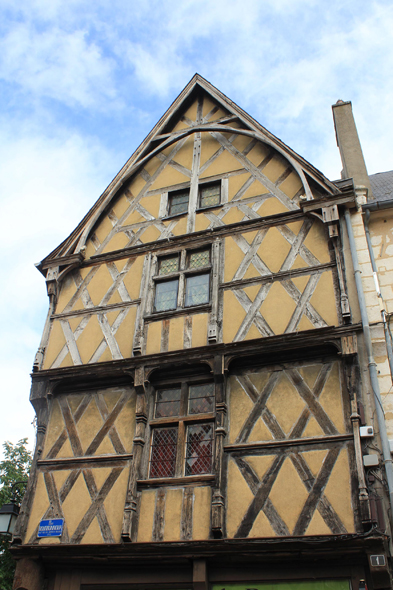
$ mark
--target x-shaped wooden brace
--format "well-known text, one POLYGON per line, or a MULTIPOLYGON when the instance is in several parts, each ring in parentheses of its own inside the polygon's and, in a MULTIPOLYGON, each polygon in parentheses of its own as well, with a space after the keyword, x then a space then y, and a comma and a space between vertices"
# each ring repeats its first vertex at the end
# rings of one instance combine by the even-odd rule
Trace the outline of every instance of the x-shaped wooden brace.
MULTIPOLYGON (((99 324, 103 333, 103 338, 89 362, 98 362, 106 347, 108 346, 114 359, 119 359, 123 358, 116 340, 114 336, 128 312, 128 308, 121 310, 111 327, 108 321, 105 313, 101 312, 97 314, 99 324)), ((90 315, 83 316, 74 333, 67 318, 60 319, 60 321, 66 341, 66 343, 54 362, 52 368, 60 366, 69 351, 74 364, 77 365, 83 364, 76 342, 87 325, 90 319, 90 315)), ((111 262, 105 264, 111 276, 113 282, 98 305, 103 306, 107 305, 114 292, 118 292, 123 302, 133 302, 123 282, 124 278, 132 266, 135 260, 133 257, 127 260, 123 269, 119 272, 115 264, 111 262)), ((64 312, 72 311, 72 307, 80 297, 86 309, 95 308, 87 288, 90 282, 95 275, 99 267, 93 267, 83 280, 78 270, 72 274, 78 289, 65 308, 64 312)))
MULTIPOLYGON (((304 535, 316 509, 334 534, 345 533, 346 529, 323 492, 340 451, 340 445, 335 445, 328 453, 318 474, 315 478, 305 460, 300 453, 292 448, 280 450, 264 477, 260 480, 250 465, 239 455, 235 456, 235 461, 254 495, 254 499, 249 507, 235 536, 240 537, 248 535, 260 510, 263 510, 276 534, 281 535, 288 535, 289 531, 269 499, 270 492, 286 457, 290 458, 309 495, 293 531, 293 535, 304 535)), ((278 371, 272 373, 263 389, 259 392, 248 376, 237 377, 238 382, 252 401, 254 405, 235 442, 239 444, 246 442, 257 420, 261 417, 276 440, 291 440, 301 437, 311 414, 313 415, 326 435, 337 434, 336 428, 318 401, 332 368, 332 364, 323 364, 312 390, 306 383, 295 368, 284 371, 292 382, 302 399, 306 402, 306 406, 287 437, 274 415, 266 406, 268 400, 283 373, 278 371)), ((264 454, 271 453, 265 450, 264 454)))
MULTIPOLYGON (((126 453, 114 423, 129 398, 125 391, 109 413, 103 394, 85 395, 73 416, 66 397, 58 397, 65 424, 65 427, 49 451, 46 458, 51 459, 57 456, 68 437, 75 457, 90 456, 94 454, 104 438, 108 434, 116 452, 120 455, 126 453), (76 425, 82 417, 92 399, 96 399, 96 404, 103 419, 103 423, 84 454, 80 441, 76 425)), ((44 472, 44 479, 51 507, 44 514, 43 519, 53 516, 64 518, 62 505, 82 471, 83 476, 92 501, 91 505, 79 524, 70 541, 78 544, 95 516, 96 516, 105 542, 114 542, 113 535, 104 509, 103 502, 124 468, 125 467, 114 467, 99 491, 96 485, 92 469, 86 468, 72 470, 58 493, 53 473, 49 472, 44 472)), ((63 534, 63 542, 70 542, 66 525, 63 534)), ((37 527, 30 539, 30 543, 37 542, 37 527)))

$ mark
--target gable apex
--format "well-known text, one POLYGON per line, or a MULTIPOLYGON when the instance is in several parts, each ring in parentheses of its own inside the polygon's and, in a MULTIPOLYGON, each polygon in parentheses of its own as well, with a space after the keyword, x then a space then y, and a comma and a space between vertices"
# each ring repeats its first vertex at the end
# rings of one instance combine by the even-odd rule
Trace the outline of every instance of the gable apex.
POLYGON ((82 257, 87 238, 103 212, 107 209, 122 187, 153 157, 174 144, 196 133, 234 133, 245 136, 268 145, 289 162, 301 179, 307 200, 312 200, 313 196, 310 187, 310 181, 320 188, 321 193, 333 195, 339 192, 336 186, 314 167, 256 121, 247 113, 200 75, 196 73, 125 164, 72 233, 62 243, 36 266, 45 275, 47 270, 57 259, 77 255, 82 257), (177 124, 193 100, 201 100, 202 95, 207 97, 225 113, 217 120, 210 120, 208 115, 202 116, 202 110, 193 121, 189 121, 189 125, 176 129, 177 124))

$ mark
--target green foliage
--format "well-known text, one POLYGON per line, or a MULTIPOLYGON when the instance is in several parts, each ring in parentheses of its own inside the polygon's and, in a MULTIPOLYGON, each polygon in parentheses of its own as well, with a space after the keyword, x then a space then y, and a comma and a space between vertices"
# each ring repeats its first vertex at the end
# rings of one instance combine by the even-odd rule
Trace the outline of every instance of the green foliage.
MULTIPOLYGON (((26 486, 22 483, 16 486, 12 489, 13 484, 20 481, 26 481, 30 470, 32 458, 32 453, 26 448, 27 440, 26 437, 14 445, 8 441, 3 443, 4 458, 0 463, 0 507, 4 504, 10 502, 12 496, 16 499, 17 503, 21 503, 26 486)), ((9 551, 10 538, 0 535, 0 586, 1 590, 11 590, 15 568, 15 564, 9 551)))

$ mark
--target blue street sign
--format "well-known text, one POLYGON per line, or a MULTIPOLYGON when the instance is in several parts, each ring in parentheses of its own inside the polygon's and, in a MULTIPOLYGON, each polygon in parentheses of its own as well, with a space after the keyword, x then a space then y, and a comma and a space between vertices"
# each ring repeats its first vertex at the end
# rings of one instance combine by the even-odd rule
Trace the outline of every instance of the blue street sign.
POLYGON ((57 537, 61 536, 63 528, 64 519, 52 519, 48 520, 41 520, 40 522, 37 536, 40 538, 45 537, 57 537))

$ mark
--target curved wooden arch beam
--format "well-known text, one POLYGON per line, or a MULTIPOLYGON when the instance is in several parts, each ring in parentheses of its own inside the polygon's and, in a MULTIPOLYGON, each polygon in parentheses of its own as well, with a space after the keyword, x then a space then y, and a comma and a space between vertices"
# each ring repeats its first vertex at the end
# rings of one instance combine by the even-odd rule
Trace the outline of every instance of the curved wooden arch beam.
MULTIPOLYGON (((217 132, 242 135, 255 139, 272 147, 284 157, 293 167, 298 174, 302 182, 307 200, 313 200, 313 196, 304 172, 302 168, 295 159, 291 156, 282 148, 269 138, 258 132, 236 128, 218 124, 198 124, 186 129, 173 133, 148 154, 133 164, 120 180, 116 184, 96 211, 83 231, 78 241, 75 252, 81 251, 84 247, 92 229, 102 213, 114 197, 118 191, 133 174, 150 159, 168 147, 197 132, 207 132, 212 133, 217 132)), ((332 193, 337 191, 333 184, 329 183, 332 193)))

